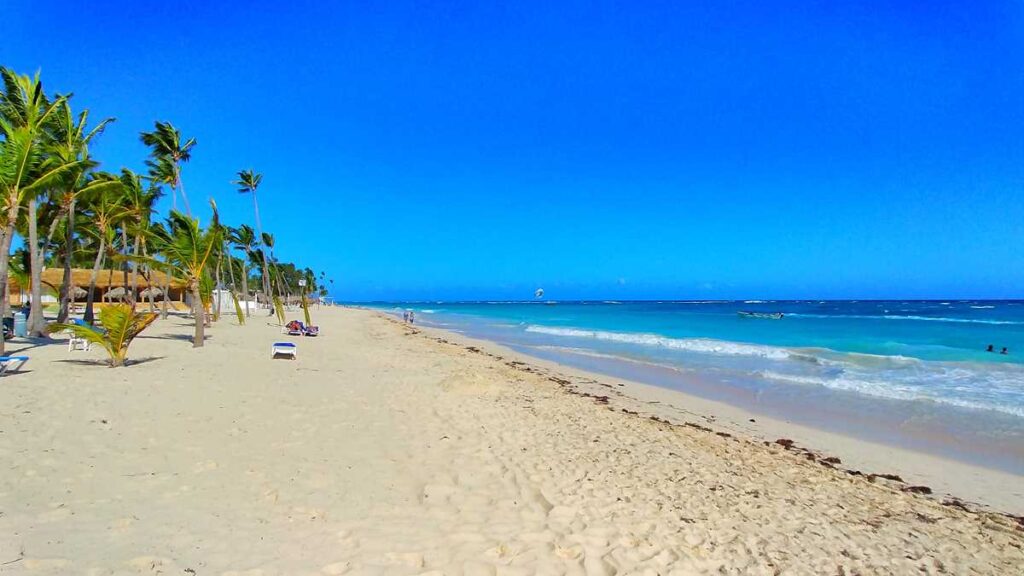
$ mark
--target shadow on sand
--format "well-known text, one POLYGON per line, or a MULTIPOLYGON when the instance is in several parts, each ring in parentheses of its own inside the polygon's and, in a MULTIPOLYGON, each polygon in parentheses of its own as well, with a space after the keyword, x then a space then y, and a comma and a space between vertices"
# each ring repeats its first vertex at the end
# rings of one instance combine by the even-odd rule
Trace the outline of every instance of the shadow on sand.
MULTIPOLYGON (((54 361, 58 362, 86 366, 109 367, 108 361, 100 359, 63 359, 54 361)), ((125 367, 129 367, 143 364, 163 359, 166 356, 153 356, 134 359, 130 358, 126 360, 125 367)))

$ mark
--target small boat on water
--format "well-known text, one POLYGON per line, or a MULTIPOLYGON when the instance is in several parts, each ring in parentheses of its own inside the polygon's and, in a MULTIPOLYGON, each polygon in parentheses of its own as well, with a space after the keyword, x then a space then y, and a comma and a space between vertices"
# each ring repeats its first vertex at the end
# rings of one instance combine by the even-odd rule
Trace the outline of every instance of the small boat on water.
POLYGON ((784 314, 780 312, 768 313, 745 311, 738 311, 737 313, 740 317, 745 318, 750 318, 769 319, 778 320, 783 318, 784 314))

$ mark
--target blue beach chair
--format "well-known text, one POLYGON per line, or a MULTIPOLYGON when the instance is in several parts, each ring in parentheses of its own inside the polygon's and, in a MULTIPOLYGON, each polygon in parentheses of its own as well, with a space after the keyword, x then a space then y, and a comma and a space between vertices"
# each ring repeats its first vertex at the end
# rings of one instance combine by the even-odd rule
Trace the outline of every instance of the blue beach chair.
POLYGON ((17 372, 30 358, 26 356, 0 356, 0 375, 4 375, 8 372, 17 372))
MULTIPOLYGON (((80 349, 87 351, 90 349, 91 344, 87 339, 79 337, 70 331, 65 331, 69 334, 68 348, 68 352, 80 349)), ((88 323, 80 319, 71 319, 69 323, 79 326, 87 328, 100 334, 105 334, 104 330, 88 323)))
POLYGON ((294 343, 288 342, 276 342, 272 344, 272 359, 278 358, 279 356, 288 357, 293 360, 297 359, 297 347, 294 343))

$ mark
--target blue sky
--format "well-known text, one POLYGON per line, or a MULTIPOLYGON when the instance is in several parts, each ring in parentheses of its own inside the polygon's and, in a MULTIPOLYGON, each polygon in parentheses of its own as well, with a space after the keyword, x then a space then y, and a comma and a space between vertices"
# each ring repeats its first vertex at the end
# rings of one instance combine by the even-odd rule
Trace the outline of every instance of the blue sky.
POLYGON ((157 119, 168 120, 199 142, 182 178, 194 207, 214 196, 228 223, 251 222, 251 204, 229 184, 238 169, 253 167, 265 174, 260 199, 265 228, 277 237, 279 257, 326 271, 342 299, 526 299, 541 285, 551 298, 743 298, 1024 297, 1024 5, 1020 2, 708 2, 706 6, 674 2, 417 3, 245 2, 13 2, 5 4, 6 35, 0 62, 21 72, 41 71, 48 91, 74 91, 74 106, 117 119, 94 150, 106 169, 142 168, 146 153, 137 136, 157 119))

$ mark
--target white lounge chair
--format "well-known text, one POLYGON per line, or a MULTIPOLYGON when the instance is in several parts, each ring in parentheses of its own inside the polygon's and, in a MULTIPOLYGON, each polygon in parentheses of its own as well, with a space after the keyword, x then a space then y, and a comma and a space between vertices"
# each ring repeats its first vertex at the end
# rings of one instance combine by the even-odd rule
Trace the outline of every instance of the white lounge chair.
POLYGON ((276 342, 272 344, 272 358, 276 359, 279 356, 286 356, 293 360, 297 359, 297 347, 294 343, 288 342, 276 342))
POLYGON ((0 356, 0 375, 6 374, 8 372, 18 371, 30 358, 26 356, 0 356))
POLYGON ((64 332, 69 335, 68 344, 68 351, 80 350, 89 351, 91 344, 89 340, 78 336, 69 330, 64 332))

